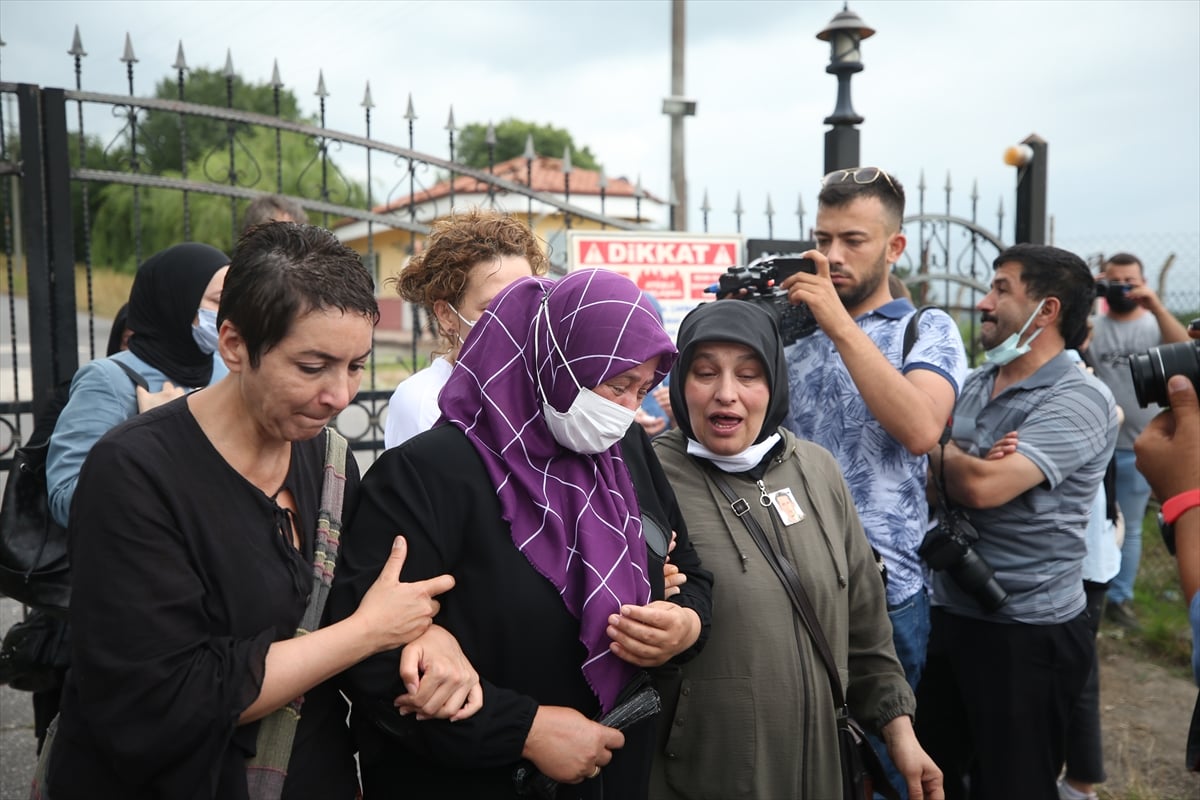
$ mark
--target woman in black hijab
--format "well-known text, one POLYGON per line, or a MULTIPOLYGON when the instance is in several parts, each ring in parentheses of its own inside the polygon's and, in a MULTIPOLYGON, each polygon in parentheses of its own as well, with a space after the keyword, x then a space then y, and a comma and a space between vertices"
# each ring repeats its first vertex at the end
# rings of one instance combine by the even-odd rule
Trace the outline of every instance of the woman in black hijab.
POLYGON ((69 400, 53 431, 47 457, 47 484, 51 516, 65 528, 79 472, 91 447, 114 426, 142 411, 209 384, 214 377, 213 348, 206 343, 215 343, 215 314, 230 258, 210 245, 188 243, 170 247, 148 258, 140 267, 131 288, 126 324, 132 332, 128 350, 84 365, 73 378, 69 400), (208 319, 212 324, 211 338, 208 333, 208 319))
POLYGON ((682 320, 677 344, 680 355, 670 375, 670 395, 678 427, 652 440, 654 449, 686 515, 692 545, 721 590, 713 595, 712 633, 704 651, 681 667, 682 681, 677 697, 665 696, 650 798, 753 797, 825 798, 842 796, 834 695, 825 668, 782 583, 748 527, 754 519, 775 559, 790 562, 813 606, 844 685, 851 714, 873 730, 882 730, 891 755, 912 789, 923 790, 926 798, 941 797, 941 773, 918 744, 910 722, 916 703, 893 648, 882 581, 841 472, 830 453, 781 427, 789 406, 788 378, 782 343, 773 317, 752 303, 729 300, 703 304, 682 320), (741 499, 732 504, 720 485, 741 499))

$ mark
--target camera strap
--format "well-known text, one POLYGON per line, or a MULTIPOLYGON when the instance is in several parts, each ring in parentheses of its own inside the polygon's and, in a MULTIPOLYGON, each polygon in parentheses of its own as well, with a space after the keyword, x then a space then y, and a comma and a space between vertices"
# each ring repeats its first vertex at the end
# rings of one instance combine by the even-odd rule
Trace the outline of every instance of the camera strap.
MULTIPOLYGON (((757 546, 785 589, 797 615, 808 632, 828 675, 834 701, 839 717, 849 717, 849 712, 833 655, 815 612, 799 577, 789 560, 775 550, 761 526, 751 512, 750 504, 736 494, 725 479, 715 470, 709 469, 708 474, 729 503, 731 509, 742 521, 757 546)), ((875 791, 889 800, 899 800, 899 795, 883 772, 880 762, 876 759, 873 763, 865 764, 871 773, 875 791)))

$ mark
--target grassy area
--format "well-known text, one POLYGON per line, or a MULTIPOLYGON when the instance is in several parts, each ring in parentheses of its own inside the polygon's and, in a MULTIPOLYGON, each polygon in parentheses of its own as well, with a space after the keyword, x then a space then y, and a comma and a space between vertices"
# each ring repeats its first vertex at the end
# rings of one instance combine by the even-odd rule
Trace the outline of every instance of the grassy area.
MULTIPOLYGON (((95 267, 92 272, 92 300, 94 313, 97 317, 112 319, 128 298, 134 275, 95 267)), ((363 382, 363 389, 392 389, 414 371, 410 347, 383 346, 377 348, 374 385, 369 378, 363 382)), ((83 265, 76 268, 75 290, 77 308, 81 314, 88 310, 87 273, 83 265)), ((27 296, 27 281, 24 269, 19 268, 12 271, 15 296, 27 296)), ((416 368, 420 369, 428 364, 429 343, 422 343, 416 368)), ((3 278, 3 290, 7 292, 7 274, 3 278)))
MULTIPOLYGON (((106 269, 94 268, 92 272, 92 297, 94 312, 97 316, 110 319, 114 317, 121 306, 127 302, 133 279, 132 274, 118 272, 106 269)), ((85 267, 77 265, 75 281, 76 307, 81 312, 88 310, 87 275, 85 267)), ((27 296, 27 278, 24 269, 17 268, 13 272, 14 295, 19 296, 27 296)), ((7 291, 7 282, 3 288, 7 291)))
POLYGON ((1141 559, 1135 586, 1133 606, 1142 628, 1137 631, 1128 631, 1107 623, 1101 634, 1121 641, 1140 657, 1178 671, 1181 676, 1191 678, 1191 636, 1186 607, 1179 584, 1178 569, 1174 558, 1167 552, 1160 535, 1157 522, 1158 505, 1152 503, 1143 522, 1143 542, 1141 559))

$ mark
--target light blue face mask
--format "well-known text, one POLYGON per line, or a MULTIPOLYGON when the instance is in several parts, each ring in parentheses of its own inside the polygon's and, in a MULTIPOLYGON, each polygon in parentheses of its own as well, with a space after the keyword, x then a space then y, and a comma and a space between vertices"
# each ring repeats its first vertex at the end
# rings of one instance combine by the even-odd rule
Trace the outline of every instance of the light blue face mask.
POLYGON ((1045 302, 1043 298, 1025 324, 1018 332, 1012 334, 1002 343, 988 350, 985 354, 985 359, 988 363, 1000 366, 1005 366, 1031 350, 1031 344, 1045 328, 1040 328, 1023 344, 1018 345, 1020 338, 1039 313, 1045 302))
POLYGON ((218 342, 217 311, 199 308, 197 312, 198 322, 192 326, 192 335, 197 346, 204 354, 211 354, 216 351, 218 342))

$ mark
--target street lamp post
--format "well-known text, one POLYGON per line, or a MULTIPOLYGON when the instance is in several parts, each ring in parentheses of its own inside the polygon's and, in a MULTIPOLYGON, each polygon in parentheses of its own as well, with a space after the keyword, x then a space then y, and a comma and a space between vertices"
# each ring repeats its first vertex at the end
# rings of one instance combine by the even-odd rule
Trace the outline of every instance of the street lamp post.
POLYGON ((850 91, 851 76, 863 69, 859 46, 862 40, 871 37, 875 32, 844 4, 843 10, 837 13, 817 36, 818 40, 827 41, 831 44, 831 58, 825 72, 835 75, 838 81, 837 103, 833 113, 823 121, 833 127, 825 134, 825 173, 860 166, 860 132, 855 126, 864 120, 852 107, 850 91))
POLYGON ((1018 169, 1017 182, 1014 240, 1017 243, 1047 244, 1047 195, 1048 173, 1048 143, 1036 134, 1031 134, 1018 145, 1008 148, 1004 156, 1005 163, 1018 169))

